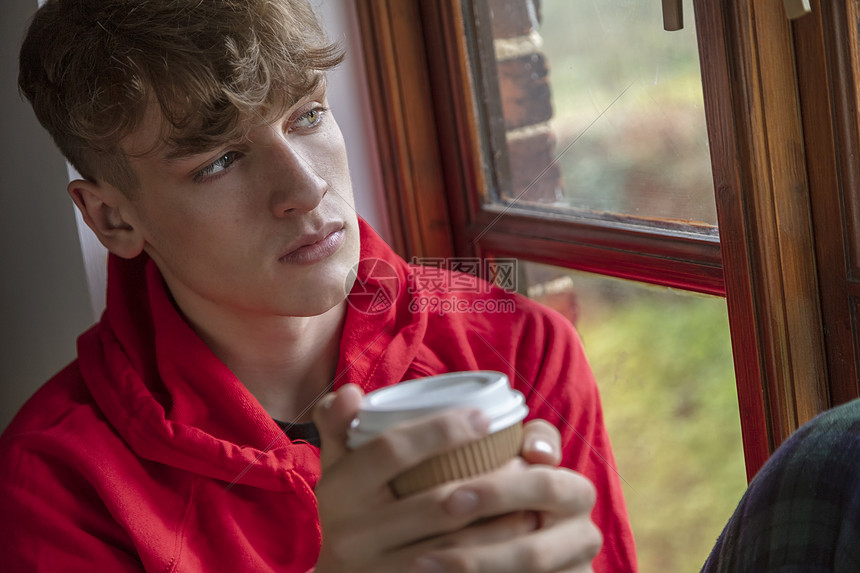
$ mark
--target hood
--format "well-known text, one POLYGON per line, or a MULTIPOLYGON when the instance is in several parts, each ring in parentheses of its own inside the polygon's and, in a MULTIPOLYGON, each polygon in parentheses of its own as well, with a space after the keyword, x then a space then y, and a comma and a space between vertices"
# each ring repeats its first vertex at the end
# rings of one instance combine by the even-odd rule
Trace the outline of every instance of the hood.
MULTIPOLYGON (((144 254, 130 261, 111 255, 108 262, 107 306, 101 321, 78 339, 80 370, 95 400, 110 425, 140 457, 225 481, 276 490, 292 488, 297 477, 313 487, 319 476, 318 449, 308 444, 291 442, 254 397, 193 331, 174 306, 157 266, 144 254)), ((368 391, 402 379, 422 344, 428 318, 420 313, 409 312, 406 291, 408 267, 364 221, 360 219, 361 257, 346 316, 334 387, 353 382, 368 391)))

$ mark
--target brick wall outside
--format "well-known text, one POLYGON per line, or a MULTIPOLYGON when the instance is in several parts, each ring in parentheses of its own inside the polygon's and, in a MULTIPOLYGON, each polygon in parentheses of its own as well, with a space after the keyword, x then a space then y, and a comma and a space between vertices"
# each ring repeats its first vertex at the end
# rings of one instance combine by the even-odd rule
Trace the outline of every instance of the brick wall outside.
MULTIPOLYGON (((541 20, 541 0, 487 0, 492 15, 493 33, 501 101, 505 124, 511 181, 512 198, 519 201, 549 204, 561 201, 563 193, 561 169, 555 161, 556 138, 549 122, 553 116, 548 61, 541 48, 542 40, 538 31, 541 20)), ((558 267, 530 264, 520 260, 519 275, 523 292, 535 300, 555 310, 576 324, 579 314, 578 300, 572 281, 565 270, 558 267)))
POLYGON ((562 180, 560 168, 555 161, 556 139, 549 123, 553 113, 549 80, 549 68, 547 60, 541 49, 542 41, 538 31, 541 18, 541 0, 487 0, 492 16, 492 23, 501 98, 506 130, 513 197, 521 201, 545 203, 560 201, 562 196, 562 180))

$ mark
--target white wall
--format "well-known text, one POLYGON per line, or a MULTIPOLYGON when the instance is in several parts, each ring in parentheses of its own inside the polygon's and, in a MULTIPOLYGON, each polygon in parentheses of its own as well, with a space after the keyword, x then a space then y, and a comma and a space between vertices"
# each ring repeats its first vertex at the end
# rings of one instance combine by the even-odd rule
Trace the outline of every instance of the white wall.
POLYGON ((379 157, 367 84, 355 5, 355 0, 316 0, 316 5, 332 39, 341 39, 347 50, 346 60, 339 68, 329 74, 330 88, 328 92, 330 106, 344 135, 348 149, 349 159, 357 210, 385 239, 390 241, 391 229, 385 206, 379 157))
POLYGON ((92 322, 86 279, 76 233, 73 207, 65 192, 67 177, 65 162, 37 122, 28 104, 19 97, 16 84, 18 47, 26 23, 35 9, 36 0, 4 0, 2 16, 0 20, 0 265, 2 276, 0 283, 0 427, 5 427, 12 415, 35 388, 74 357, 76 336, 92 322))
MULTIPOLYGON (((16 84, 18 48, 27 22, 36 8, 36 0, 3 0, 4 10, 0 22, 0 242, 0 374, 0 429, 4 428, 21 405, 42 383, 75 357, 75 339, 102 312, 104 296, 104 253, 85 227, 77 228, 73 205, 65 192, 68 174, 64 160, 36 120, 29 105, 18 96, 16 84)), ((342 39, 349 53, 342 67, 330 74, 329 102, 346 139, 358 212, 386 238, 390 237, 390 227, 384 206, 378 158, 353 0, 313 0, 333 38, 342 39)))

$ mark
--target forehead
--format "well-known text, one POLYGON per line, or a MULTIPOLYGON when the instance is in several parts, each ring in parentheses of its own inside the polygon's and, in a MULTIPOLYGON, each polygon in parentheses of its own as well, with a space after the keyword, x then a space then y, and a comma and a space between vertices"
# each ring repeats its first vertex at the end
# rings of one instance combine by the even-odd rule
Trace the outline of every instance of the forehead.
POLYGON ((148 98, 145 111, 134 130, 121 140, 121 149, 130 158, 155 156, 169 162, 210 150, 229 141, 240 139, 254 129, 275 123, 280 117, 308 101, 326 102, 326 74, 320 73, 313 89, 304 96, 291 101, 285 100, 269 103, 264 107, 241 110, 232 105, 226 107, 221 113, 189 114, 183 118, 181 128, 177 128, 165 115, 160 103, 153 97, 148 98))
POLYGON ((130 158, 143 157, 157 153, 166 146, 166 119, 157 104, 150 101, 143 116, 132 131, 121 140, 120 146, 125 154, 130 158))
POLYGON ((151 101, 146 105, 146 110, 135 128, 123 138, 120 144, 122 150, 132 161, 136 158, 155 158, 169 162, 206 151, 224 142, 239 138, 252 129, 265 123, 265 119, 258 113, 242 113, 234 112, 235 120, 231 129, 199 135, 194 134, 202 130, 202 126, 206 121, 205 117, 189 118, 187 129, 179 130, 168 120, 158 103, 151 101), (199 124, 201 128, 195 130, 195 124, 199 124))

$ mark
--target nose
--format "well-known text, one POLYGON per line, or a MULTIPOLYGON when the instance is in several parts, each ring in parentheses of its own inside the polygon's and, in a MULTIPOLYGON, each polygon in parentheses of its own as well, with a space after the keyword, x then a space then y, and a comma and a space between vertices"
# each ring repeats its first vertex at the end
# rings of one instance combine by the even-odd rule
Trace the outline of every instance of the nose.
POLYGON ((312 154, 305 151, 285 138, 276 137, 272 147, 272 179, 269 183, 271 187, 271 208, 276 217, 280 217, 296 213, 302 213, 310 211, 317 207, 328 189, 328 184, 315 167, 312 154))

